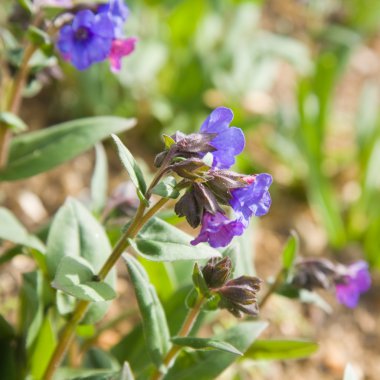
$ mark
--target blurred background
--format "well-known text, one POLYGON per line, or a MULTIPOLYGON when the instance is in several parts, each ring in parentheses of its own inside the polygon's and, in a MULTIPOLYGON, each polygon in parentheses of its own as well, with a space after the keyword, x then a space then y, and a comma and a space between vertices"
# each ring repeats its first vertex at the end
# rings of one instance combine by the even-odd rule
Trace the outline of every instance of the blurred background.
MULTIPOLYGON (((373 288, 362 299, 358 308, 352 311, 336 304, 332 296, 323 294, 334 307, 331 315, 313 306, 301 306, 294 302, 275 296, 261 315, 272 324, 265 334, 272 337, 304 337, 319 340, 320 351, 310 359, 290 362, 243 363, 234 379, 341 379, 345 365, 350 362, 365 379, 377 379, 380 371, 380 302, 378 297, 380 288, 380 128, 380 2, 376 0, 279 0, 256 1, 152 0, 127 2, 132 11, 127 26, 128 34, 139 38, 136 52, 124 60, 122 72, 116 76, 109 72, 108 64, 99 64, 84 72, 79 72, 65 63, 60 80, 55 80, 44 86, 30 86, 30 95, 38 95, 25 101, 22 116, 34 130, 74 118, 96 115, 117 115, 138 118, 138 126, 123 136, 124 142, 141 161, 145 161, 147 169, 152 168, 153 158, 162 148, 161 133, 190 132, 197 130, 212 108, 223 105, 234 110, 234 125, 243 128, 247 139, 247 149, 237 163, 237 170, 249 173, 269 172, 275 177, 271 190, 273 202, 270 214, 256 222, 254 251, 257 274, 263 278, 274 275, 279 267, 282 246, 293 229, 301 238, 301 256, 326 256, 337 261, 348 263, 363 258, 369 262, 373 272, 373 288)), ((53 213, 68 195, 81 196, 90 183, 95 154, 90 152, 65 165, 27 180, 4 184, 0 190, 0 201, 12 209, 29 228, 36 228, 53 213)), ((110 191, 126 178, 112 145, 106 142, 110 165, 110 191)), ((10 273, 0 273, 0 300, 5 308, 13 308, 7 296, 17 281, 9 281, 10 273)), ((20 256, 13 265, 24 265, 20 256)), ((232 379, 227 371, 223 378, 232 379)))

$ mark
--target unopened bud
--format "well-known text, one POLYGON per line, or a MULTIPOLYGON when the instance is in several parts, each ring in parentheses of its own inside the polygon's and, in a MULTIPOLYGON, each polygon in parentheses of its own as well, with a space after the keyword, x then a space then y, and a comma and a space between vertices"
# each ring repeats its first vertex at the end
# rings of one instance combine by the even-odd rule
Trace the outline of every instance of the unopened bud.
POLYGON ((230 276, 232 269, 232 263, 230 258, 226 257, 221 260, 216 257, 209 259, 206 265, 202 268, 202 272, 205 280, 209 288, 218 288, 224 285, 230 276))
POLYGON ((257 316, 259 311, 257 301, 257 294, 260 289, 261 283, 262 282, 258 277, 242 276, 228 282, 217 291, 221 298, 219 305, 220 308, 225 308, 230 312, 237 317, 241 317, 244 313, 253 316, 257 316))

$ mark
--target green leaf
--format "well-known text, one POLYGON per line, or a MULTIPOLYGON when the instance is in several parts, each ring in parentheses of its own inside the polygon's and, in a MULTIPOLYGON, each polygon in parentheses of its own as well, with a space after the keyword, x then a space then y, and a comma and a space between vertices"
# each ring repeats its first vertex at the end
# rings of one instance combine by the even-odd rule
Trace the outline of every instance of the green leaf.
POLYGON ((15 137, 12 141, 8 166, 0 172, 0 180, 15 180, 30 177, 55 167, 75 157, 89 149, 97 142, 102 140, 107 137, 112 133, 117 133, 133 127, 135 124, 135 119, 127 119, 116 117, 94 117, 90 118, 80 119, 60 124, 41 130, 28 133, 15 137))
POLYGON ((256 360, 282 360, 295 359, 307 357, 316 352, 318 348, 318 344, 314 342, 303 340, 257 340, 245 353, 244 358, 248 358, 256 360))
POLYGON ((116 135, 113 134, 112 137, 116 145, 118 150, 118 154, 121 161, 128 173, 131 179, 137 190, 140 199, 144 201, 148 204, 148 201, 145 199, 146 185, 142 172, 140 168, 137 164, 134 158, 130 152, 116 135))
POLYGON ((152 218, 143 228, 135 239, 131 242, 131 246, 141 255, 147 259, 154 261, 168 261, 185 260, 206 259, 217 256, 221 256, 219 252, 205 244, 200 244, 196 246, 191 246, 190 241, 194 238, 173 226, 157 218, 152 218))
POLYGON ((102 144, 95 144, 96 162, 93 174, 91 180, 91 188, 92 210, 98 214, 104 207, 106 203, 107 199, 108 172, 106 153, 102 144))
POLYGON ((170 335, 164 311, 153 286, 152 286, 144 269, 138 261, 129 255, 124 257, 135 292, 141 314, 148 351, 154 364, 159 368, 162 364, 163 358, 169 349, 170 345, 170 335))
POLYGON ((187 337, 172 337, 171 341, 175 344, 181 346, 190 347, 196 349, 214 349, 231 353, 238 355, 243 355, 242 353, 229 343, 212 339, 207 338, 187 337))
POLYGON ((56 346, 57 340, 55 333, 55 329, 53 325, 53 319, 51 313, 48 313, 43 322, 42 326, 40 330, 37 338, 36 345, 30 358, 30 363, 32 377, 36 379, 41 379, 49 362, 51 356, 56 346))
MULTIPOLYGON (((98 273, 111 252, 111 247, 104 229, 86 208, 76 200, 69 198, 57 212, 51 226, 47 240, 47 248, 46 259, 49 278, 54 279, 56 274, 57 269, 62 259, 67 256, 75 258, 81 258, 90 263, 95 273, 98 273)), ((107 302, 97 302, 91 306, 83 322, 89 323, 101 319, 108 307, 107 302)), ((56 300, 60 302, 60 311, 65 308, 65 313, 73 307, 73 301, 68 297, 61 296, 56 300)), ((113 269, 106 278, 104 282, 114 288, 115 284, 115 270, 113 269)))
POLYGON ((19 133, 27 130, 28 128, 26 124, 16 115, 12 113, 8 112, 0 112, 0 122, 5 125, 12 129, 14 133, 19 133))
POLYGON ((175 144, 175 141, 171 136, 164 134, 162 136, 165 146, 166 149, 170 149, 171 146, 175 144))
MULTIPOLYGON (((229 352, 212 350, 208 351, 198 351, 182 353, 179 355, 174 365, 169 369, 167 374, 164 376, 164 380, 207 380, 214 379, 236 360, 237 356, 229 352)), ((239 351, 244 353, 248 348, 268 325, 266 322, 242 322, 226 331, 216 336, 215 339, 231 344, 239 351)))
POLYGON ((176 199, 180 194, 180 193, 176 188, 177 183, 174 177, 170 176, 166 177, 153 188, 152 193, 160 196, 164 198, 169 198, 176 199))
POLYGON ((8 240, 14 243, 23 245, 32 248, 44 253, 46 249, 44 245, 38 238, 33 235, 29 234, 25 228, 8 209, 0 207, 0 239, 8 240))
POLYGON ((98 302, 110 300, 115 298, 116 294, 112 287, 106 283, 101 281, 94 281, 94 273, 89 263, 85 260, 79 257, 65 256, 60 262, 52 286, 78 299, 94 302, 98 302))
POLYGON ((18 0, 19 3, 23 8, 31 13, 34 13, 35 9, 35 7, 32 2, 31 0, 18 0))
POLYGON ((297 254, 299 242, 298 236, 296 235, 295 231, 292 231, 292 235, 288 240, 283 250, 282 257, 282 263, 283 267, 286 271, 288 273, 292 270, 297 254))
POLYGON ((39 46, 45 46, 51 44, 51 42, 50 38, 48 34, 42 30, 32 25, 28 28, 27 32, 27 36, 28 38, 34 45, 39 46))

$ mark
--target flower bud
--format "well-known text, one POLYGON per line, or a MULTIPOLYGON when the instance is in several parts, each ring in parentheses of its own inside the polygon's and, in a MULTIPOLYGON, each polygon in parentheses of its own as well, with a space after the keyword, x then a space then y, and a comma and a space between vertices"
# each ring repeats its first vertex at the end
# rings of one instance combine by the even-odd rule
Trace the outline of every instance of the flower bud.
POLYGON ((317 259, 313 260, 306 260, 301 262, 297 264, 295 268, 295 273, 291 283, 298 288, 310 290, 310 291, 317 288, 321 288, 325 289, 329 288, 332 284, 333 278, 336 272, 336 268, 333 263, 326 259, 317 259))
POLYGON ((215 257, 210 259, 207 263, 202 269, 203 276, 205 280, 208 287, 211 288, 218 288, 223 286, 231 275, 232 267, 232 263, 230 258, 226 257, 221 260, 219 258, 215 257))
POLYGON ((244 313, 253 316, 257 316, 259 311, 257 301, 257 294, 260 289, 261 283, 262 282, 258 277, 242 276, 227 282, 224 286, 217 291, 221 298, 219 305, 220 308, 224 308, 237 317, 241 317, 244 313))

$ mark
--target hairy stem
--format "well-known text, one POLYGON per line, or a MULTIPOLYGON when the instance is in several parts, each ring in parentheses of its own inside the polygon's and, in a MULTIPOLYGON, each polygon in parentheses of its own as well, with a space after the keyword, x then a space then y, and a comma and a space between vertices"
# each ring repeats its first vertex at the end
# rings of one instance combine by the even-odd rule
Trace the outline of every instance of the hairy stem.
MULTIPOLYGON (((169 200, 163 197, 144 214, 146 207, 143 201, 141 202, 133 220, 126 232, 121 237, 110 255, 98 274, 99 281, 104 280, 117 261, 125 250, 130 244, 128 239, 135 237, 144 224, 169 200)), ((90 304, 88 301, 80 300, 77 304, 72 316, 66 324, 62 332, 57 346, 51 358, 42 380, 50 380, 61 362, 74 336, 76 327, 84 316, 90 304)))
MULTIPOLYGON (((177 336, 182 337, 186 337, 190 332, 195 323, 205 299, 201 297, 193 308, 189 311, 181 328, 177 335, 177 336)), ((181 346, 173 345, 164 358, 163 363, 165 367, 170 367, 178 354, 182 347, 181 346)), ((156 369, 151 378, 151 380, 161 380, 165 374, 156 369)))

